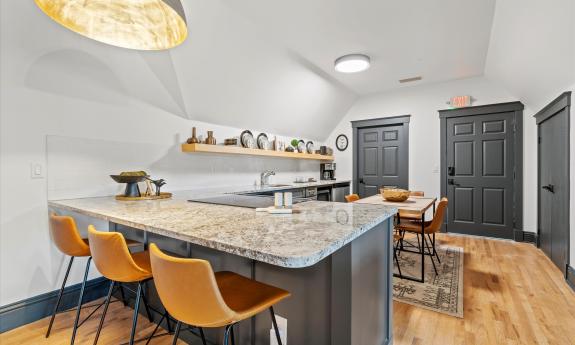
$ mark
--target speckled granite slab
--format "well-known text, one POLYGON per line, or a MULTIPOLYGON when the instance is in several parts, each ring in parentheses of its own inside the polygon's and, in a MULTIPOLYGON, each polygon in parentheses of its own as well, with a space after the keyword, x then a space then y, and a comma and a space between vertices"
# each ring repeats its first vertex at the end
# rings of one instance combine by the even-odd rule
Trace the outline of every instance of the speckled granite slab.
POLYGON ((337 203, 333 202, 310 201, 294 205, 294 215, 272 215, 245 208, 188 202, 185 194, 175 193, 172 200, 141 201, 129 202, 116 200, 112 197, 104 197, 49 201, 49 207, 56 209, 65 209, 112 222, 234 254, 278 266, 295 268, 313 265, 361 235, 395 214, 395 208, 377 205, 337 203))

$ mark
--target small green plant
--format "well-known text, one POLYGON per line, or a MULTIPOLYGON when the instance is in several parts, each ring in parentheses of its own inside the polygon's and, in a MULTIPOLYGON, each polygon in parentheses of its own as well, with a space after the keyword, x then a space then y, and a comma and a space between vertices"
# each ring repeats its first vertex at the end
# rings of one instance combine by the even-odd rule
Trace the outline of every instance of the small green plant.
POLYGON ((295 148, 297 148, 299 143, 299 140, 295 139, 292 139, 290 143, 292 147, 293 146, 295 148))

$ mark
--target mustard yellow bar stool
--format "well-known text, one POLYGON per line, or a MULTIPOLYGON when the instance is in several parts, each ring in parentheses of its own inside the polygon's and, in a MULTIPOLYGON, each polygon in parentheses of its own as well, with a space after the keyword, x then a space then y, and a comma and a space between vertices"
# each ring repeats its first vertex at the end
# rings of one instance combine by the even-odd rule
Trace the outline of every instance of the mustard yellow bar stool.
POLYGON ((197 259, 177 258, 164 254, 153 242, 150 246, 151 264, 155 283, 158 294, 167 311, 178 321, 173 340, 173 345, 177 342, 182 323, 199 327, 225 327, 224 338, 224 345, 227 345, 231 334, 232 344, 234 344, 233 329, 234 324, 251 317, 265 310, 269 309, 278 344, 282 344, 273 309, 273 305, 290 296, 289 292, 279 288, 249 279, 237 274, 227 271, 214 273, 209 261, 197 259))
POLYGON ((143 289, 143 284, 152 278, 149 253, 147 250, 135 253, 130 252, 126 241, 121 233, 104 231, 97 231, 91 224, 88 229, 89 239, 89 244, 94 262, 99 272, 105 277, 111 281, 103 312, 100 321, 94 341, 94 345, 97 344, 114 288, 116 284, 129 283, 138 283, 129 344, 134 345, 140 300, 143 300, 149 320, 152 321, 151 315, 143 289))
POLYGON ((73 218, 68 216, 59 216, 55 214, 50 214, 50 232, 52 240, 58 249, 64 254, 70 256, 70 258, 62 284, 58 294, 57 301, 51 317, 45 337, 48 338, 50 335, 54 320, 59 308, 68 277, 75 257, 86 257, 88 258, 82 283, 80 293, 73 329, 71 344, 74 344, 76 334, 78 325, 85 287, 91 260, 91 252, 87 241, 81 237, 73 218))

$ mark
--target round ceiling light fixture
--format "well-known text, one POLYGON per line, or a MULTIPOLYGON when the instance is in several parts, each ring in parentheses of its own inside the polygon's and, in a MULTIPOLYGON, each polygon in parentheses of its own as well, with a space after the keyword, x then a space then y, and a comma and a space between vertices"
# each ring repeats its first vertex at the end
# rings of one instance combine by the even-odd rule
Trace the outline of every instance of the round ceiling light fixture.
POLYGON ((360 72, 366 70, 370 67, 370 57, 366 55, 362 54, 348 54, 350 55, 345 55, 335 60, 335 67, 336 71, 343 73, 353 73, 360 72))
POLYGON ((184 10, 180 0, 125 0, 121 1, 105 0, 34 0, 37 5, 48 16, 63 26, 86 37, 111 45, 125 48, 141 50, 163 50, 172 48, 180 44, 186 39, 188 32, 184 10))

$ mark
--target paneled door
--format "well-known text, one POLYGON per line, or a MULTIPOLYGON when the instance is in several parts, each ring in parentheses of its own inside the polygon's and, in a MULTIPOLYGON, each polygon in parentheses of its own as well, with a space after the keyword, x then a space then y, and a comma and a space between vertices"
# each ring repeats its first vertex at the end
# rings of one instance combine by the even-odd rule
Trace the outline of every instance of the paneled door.
POLYGON ((569 127, 570 93, 566 92, 552 102, 535 116, 538 127, 538 226, 539 244, 544 253, 565 273, 569 258, 569 205, 570 201, 569 190, 569 127))
POLYGON ((445 163, 447 167, 446 181, 449 206, 447 230, 453 232, 501 238, 513 238, 514 232, 514 172, 515 167, 514 156, 514 112, 503 112, 499 113, 446 118, 446 156, 445 163))
POLYGON ((357 160, 358 194, 362 198, 377 194, 382 186, 393 186, 408 189, 408 142, 404 127, 406 124, 395 125, 371 127, 363 127, 358 129, 357 134, 358 155, 357 160))

